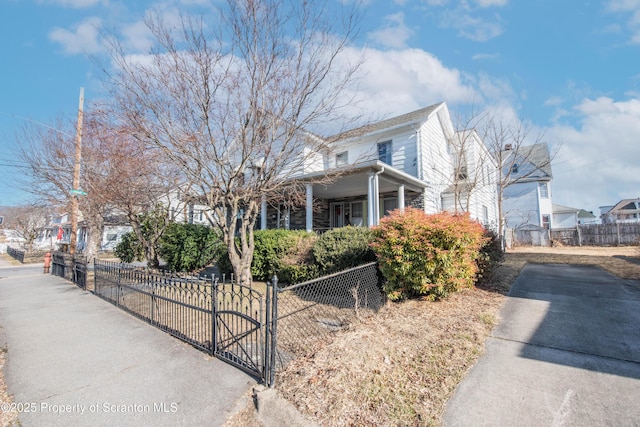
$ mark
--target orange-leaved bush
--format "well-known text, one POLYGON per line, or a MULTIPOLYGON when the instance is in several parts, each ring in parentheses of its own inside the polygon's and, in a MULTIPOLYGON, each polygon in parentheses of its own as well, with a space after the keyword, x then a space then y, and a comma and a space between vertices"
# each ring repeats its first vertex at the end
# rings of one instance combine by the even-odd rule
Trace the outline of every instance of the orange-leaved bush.
POLYGON ((380 269, 386 280, 384 290, 391 300, 423 296, 433 300, 445 297, 450 293, 465 287, 473 287, 476 276, 478 255, 485 240, 483 226, 470 218, 467 214, 453 214, 445 212, 429 215, 418 209, 408 208, 403 212, 395 210, 381 220, 380 225, 374 229, 374 239, 372 246, 378 258, 380 269))

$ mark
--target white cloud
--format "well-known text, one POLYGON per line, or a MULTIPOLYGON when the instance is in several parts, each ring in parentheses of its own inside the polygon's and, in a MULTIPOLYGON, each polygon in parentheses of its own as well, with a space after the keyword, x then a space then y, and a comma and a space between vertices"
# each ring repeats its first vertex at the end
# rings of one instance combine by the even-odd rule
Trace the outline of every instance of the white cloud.
POLYGON ((609 0, 605 6, 608 11, 622 16, 626 21, 627 27, 630 33, 629 39, 629 43, 636 45, 636 44, 640 44, 640 0, 609 0))
POLYGON ((503 28, 499 17, 494 17, 491 19, 486 19, 475 13, 472 15, 460 9, 445 11, 442 15, 441 23, 444 27, 457 29, 460 36, 476 41, 484 42, 499 36, 503 33, 503 28))
POLYGON ((640 196, 640 164, 637 160, 640 156, 640 99, 632 99, 625 101, 616 101, 606 96, 594 99, 586 99, 574 107, 573 113, 579 118, 579 126, 559 125, 547 129, 545 139, 551 143, 559 144, 560 150, 553 164, 554 180, 554 203, 590 210, 594 210, 603 205, 612 205, 621 199, 640 196))
POLYGON ((498 53, 491 54, 483 53, 477 53, 479 54, 474 54, 472 57, 473 60, 494 60, 500 58, 500 54, 498 53))
POLYGON ((369 37, 384 47, 399 49, 406 47, 407 40, 413 35, 413 31, 405 25, 403 13, 399 12, 385 17, 386 25, 381 29, 374 31, 369 34, 369 37))
POLYGON ((109 1, 107 0, 37 0, 37 4, 52 4, 64 7, 73 8, 77 9, 91 7, 100 4, 104 5, 108 5, 109 1))
POLYGON ((509 0, 461 0, 450 2, 447 0, 425 0, 426 5, 432 8, 442 8, 436 15, 440 17, 439 25, 444 28, 451 28, 457 30, 459 36, 476 41, 484 42, 499 36, 504 32, 501 16, 494 14, 488 14, 487 9, 506 6, 509 0))
MULTIPOLYGON (((367 48, 364 52, 365 61, 358 72, 357 81, 358 87, 354 89, 364 101, 359 107, 365 115, 384 116, 404 113, 443 101, 449 103, 468 103, 482 96, 471 85, 468 78, 457 70, 448 68, 438 59, 431 54, 419 49, 407 49, 387 51, 367 48)), ((346 53, 352 58, 358 58, 362 55, 361 51, 353 49, 346 53)))
POLYGON ((558 106, 562 104, 563 103, 563 99, 561 97, 555 96, 553 96, 544 101, 544 105, 547 106, 558 106))
POLYGON ((130 49, 139 52, 147 52, 153 43, 153 34, 147 25, 143 21, 139 21, 129 25, 124 25, 121 32, 123 36, 125 45, 130 49))
POLYGON ((479 6, 484 8, 491 7, 500 7, 505 6, 508 2, 508 0, 475 0, 475 3, 479 6))
POLYGON ((80 23, 73 26, 71 31, 66 29, 57 27, 50 31, 49 36, 50 40, 59 43, 66 54, 94 54, 103 51, 103 47, 99 40, 99 29, 102 23, 100 18, 96 17, 90 17, 80 23))

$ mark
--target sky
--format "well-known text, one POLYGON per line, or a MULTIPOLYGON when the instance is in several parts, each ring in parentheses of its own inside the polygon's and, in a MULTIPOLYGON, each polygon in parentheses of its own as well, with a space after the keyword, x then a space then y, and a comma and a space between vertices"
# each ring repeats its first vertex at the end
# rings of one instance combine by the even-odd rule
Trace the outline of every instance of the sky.
MULTIPOLYGON (((622 199, 640 197, 640 0, 532 0, 365 0, 361 33, 349 48, 356 54, 365 53, 360 88, 370 114, 389 117, 445 101, 453 116, 479 104, 504 117, 512 117, 529 126, 531 138, 547 142, 555 156, 553 162, 552 198, 555 204, 590 210, 599 215, 599 206, 613 205, 622 199)), ((167 16, 193 12, 203 5, 220 0, 119 1, 115 0, 0 0, 0 153, 0 205, 26 204, 31 198, 15 181, 23 170, 12 154, 20 128, 29 123, 51 124, 60 116, 76 117, 80 87, 84 88, 86 100, 103 96, 103 67, 106 50, 100 36, 102 29, 116 35, 130 51, 144 52, 149 46, 149 33, 142 21, 147 10, 160 9, 167 16)))

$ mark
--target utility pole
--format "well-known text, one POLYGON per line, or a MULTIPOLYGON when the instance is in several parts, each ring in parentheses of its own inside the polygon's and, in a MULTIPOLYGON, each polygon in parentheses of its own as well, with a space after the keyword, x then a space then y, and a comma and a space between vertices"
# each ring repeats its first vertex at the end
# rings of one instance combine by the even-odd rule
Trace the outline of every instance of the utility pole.
POLYGON ((73 178, 73 187, 71 191, 71 229, 69 253, 73 255, 76 250, 78 222, 78 213, 79 209, 78 204, 78 200, 80 189, 80 175, 81 161, 82 139, 83 114, 84 92, 84 88, 80 87, 79 105, 77 123, 75 147, 75 152, 73 178))

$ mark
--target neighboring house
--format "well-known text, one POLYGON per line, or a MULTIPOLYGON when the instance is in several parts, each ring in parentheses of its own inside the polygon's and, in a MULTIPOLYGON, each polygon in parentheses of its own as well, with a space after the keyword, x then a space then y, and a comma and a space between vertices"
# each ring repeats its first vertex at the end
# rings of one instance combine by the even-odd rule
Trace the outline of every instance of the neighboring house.
POLYGON ((453 171, 443 177, 445 181, 449 180, 451 184, 442 192, 442 206, 444 210, 455 212, 460 211, 469 212, 472 217, 477 219, 489 228, 497 228, 498 213, 497 208, 497 166, 495 160, 475 130, 457 131, 454 139, 450 145, 450 152, 453 156, 453 171))
POLYGON ((192 224, 209 225, 211 224, 207 217, 211 211, 206 205, 194 203, 195 197, 187 197, 183 194, 178 192, 172 192, 168 197, 168 203, 169 219, 175 222, 192 224))
POLYGON ((600 224, 601 222, 599 218, 594 215, 592 211, 587 211, 583 209, 581 209, 578 214, 578 223, 582 225, 585 224, 600 224))
POLYGON ((551 224, 553 229, 568 228, 575 228, 579 223, 579 214, 581 210, 579 209, 554 204, 552 205, 553 211, 551 224))
MULTIPOLYGON (((308 165, 305 173, 297 176, 296 180, 306 184, 306 206, 299 208, 263 201, 259 224, 262 229, 273 228, 316 230, 320 231, 350 225, 371 227, 379 224, 380 218, 395 208, 416 207, 432 214, 447 209, 454 209, 450 196, 452 183, 481 177, 486 172, 474 170, 480 152, 487 151, 478 135, 465 156, 467 163, 467 177, 453 177, 457 159, 451 147, 461 135, 454 130, 445 102, 354 129, 326 139, 327 152, 318 154, 315 162, 308 165), (318 178, 335 173, 335 180, 329 183, 318 183, 318 178)), ((472 217, 486 224, 497 224, 496 189, 495 174, 488 172, 479 188, 479 194, 468 198, 468 210, 472 217)))
POLYGON ((627 223, 633 223, 640 222, 640 198, 634 199, 623 199, 613 206, 606 206, 600 207, 601 211, 602 224, 627 223))
MULTIPOLYGON (((70 216, 69 212, 53 215, 49 224, 42 231, 40 235, 34 243, 34 246, 43 249, 58 249, 62 245, 68 245, 70 242, 71 229, 70 216)), ((132 227, 125 222, 122 218, 113 217, 105 220, 99 251, 113 251, 115 247, 121 240, 123 235, 131 231, 132 227)), ((88 229, 83 220, 78 221, 77 242, 77 251, 83 251, 87 241, 88 229)))
POLYGON ((502 157, 506 161, 503 169, 504 176, 510 175, 510 184, 504 189, 503 202, 503 213, 506 228, 519 228, 525 225, 530 226, 536 226, 547 229, 554 228, 553 217, 552 191, 551 187, 552 175, 550 154, 546 142, 528 146, 520 147, 517 153, 511 151, 507 145, 502 157), (505 170, 504 167, 510 167, 511 171, 505 170))

